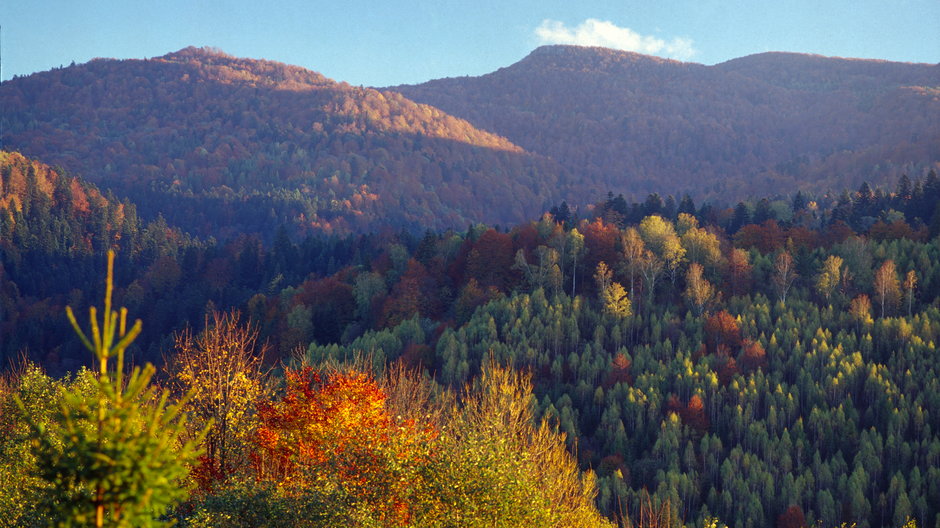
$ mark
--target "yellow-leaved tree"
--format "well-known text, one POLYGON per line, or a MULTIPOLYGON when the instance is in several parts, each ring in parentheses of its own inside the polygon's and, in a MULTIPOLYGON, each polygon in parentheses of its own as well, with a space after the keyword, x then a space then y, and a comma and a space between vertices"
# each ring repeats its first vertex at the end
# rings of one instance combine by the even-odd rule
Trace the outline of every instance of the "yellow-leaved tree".
POLYGON ((901 291, 900 282, 898 278, 894 260, 888 259, 881 265, 875 273, 873 284, 875 298, 880 306, 881 317, 884 318, 886 314, 894 310, 899 303, 901 296, 901 291))
POLYGON ((598 265, 594 276, 598 289, 598 295, 605 313, 616 318, 625 318, 632 315, 632 305, 626 291, 620 283, 612 280, 612 272, 605 262, 601 261, 598 265))
POLYGON ((455 402, 452 411, 445 413, 437 443, 439 455, 430 466, 431 486, 442 509, 427 511, 422 525, 448 527, 526 526, 588 528, 613 526, 597 512, 594 502, 597 490, 593 472, 581 473, 574 457, 567 450, 564 435, 545 419, 537 420, 533 414, 532 385, 529 376, 491 361, 455 402))
POLYGON ((265 373, 261 370, 265 347, 258 345, 258 330, 247 323, 241 324, 239 312, 215 313, 206 317, 204 330, 194 336, 189 328, 176 335, 174 354, 166 360, 171 387, 179 394, 191 394, 186 406, 189 417, 189 434, 194 435, 209 427, 204 442, 204 452, 192 473, 201 491, 210 491, 217 485, 226 481, 248 465, 246 446, 257 422, 255 413, 256 403, 265 394, 265 373))
POLYGON ((696 315, 701 315, 715 296, 715 290, 711 284, 703 275, 703 267, 699 264, 694 262, 689 265, 686 275, 686 285, 685 296, 687 300, 692 307, 696 315))
POLYGON ((646 245, 661 261, 670 274, 671 280, 675 282, 677 272, 681 264, 685 259, 686 251, 677 235, 673 224, 659 215, 651 215, 642 219, 639 228, 639 232, 646 245))
POLYGON ((842 275, 841 271, 844 260, 840 257, 835 255, 830 255, 823 264, 822 268, 816 280, 816 285, 820 292, 826 298, 827 304, 830 300, 831 296, 840 283, 842 275))

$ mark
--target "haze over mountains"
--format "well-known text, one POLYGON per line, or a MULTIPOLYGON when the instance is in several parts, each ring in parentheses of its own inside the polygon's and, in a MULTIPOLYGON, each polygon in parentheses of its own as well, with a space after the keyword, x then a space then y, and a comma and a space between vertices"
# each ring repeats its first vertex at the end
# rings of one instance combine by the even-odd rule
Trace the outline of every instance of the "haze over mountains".
POLYGON ((550 46, 538 49, 518 63, 481 77, 436 80, 420 85, 377 90, 340 84, 309 70, 268 61, 235 58, 214 50, 189 48, 150 60, 101 60, 11 80, 0 86, 4 146, 77 174, 136 202, 145 218, 159 213, 193 233, 221 236, 244 231, 267 232, 284 223, 319 232, 369 231, 384 226, 413 229, 466 226, 470 222, 509 223, 530 219, 561 199, 577 205, 597 201, 610 191, 640 198, 651 192, 731 201, 757 194, 853 189, 864 180, 891 187, 902 172, 916 178, 940 163, 940 66, 840 59, 778 53, 756 55, 709 67, 599 48, 550 46))

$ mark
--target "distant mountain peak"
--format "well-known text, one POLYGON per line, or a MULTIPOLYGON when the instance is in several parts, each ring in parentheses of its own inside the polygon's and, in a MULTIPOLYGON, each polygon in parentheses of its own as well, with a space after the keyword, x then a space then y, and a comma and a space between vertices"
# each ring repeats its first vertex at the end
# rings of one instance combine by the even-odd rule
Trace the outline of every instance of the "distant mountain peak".
POLYGON ((635 52, 598 46, 589 46, 562 44, 554 44, 537 47, 529 55, 529 57, 541 57, 545 56, 564 57, 574 57, 597 56, 628 58, 641 58, 655 61, 670 62, 680 62, 673 60, 635 52))
POLYGON ((314 70, 265 59, 246 58, 233 56, 218 48, 190 46, 151 60, 155 61, 174 64, 191 65, 200 65, 198 71, 192 72, 211 80, 229 83, 247 83, 255 85, 295 90, 303 90, 339 84, 314 70))
POLYGON ((193 46, 188 46, 175 52, 169 53, 159 58, 167 59, 192 58, 202 58, 217 57, 231 59, 235 59, 235 57, 229 54, 225 53, 222 49, 210 46, 199 47, 193 46))
POLYGON ((632 51, 621 50, 599 46, 579 46, 571 44, 548 44, 534 49, 526 58, 556 57, 573 58, 602 58, 617 61, 648 61, 658 63, 667 63, 682 64, 682 61, 649 55, 632 51))
POLYGON ((817 54, 780 51, 766 51, 732 59, 718 64, 749 64, 768 63, 776 65, 808 66, 817 65, 828 67, 839 64, 897 64, 902 65, 911 63, 901 63, 877 59, 872 59, 828 56, 817 54))
POLYGON ((544 68, 555 70, 586 72, 612 72, 631 70, 637 67, 678 66, 690 64, 675 60, 634 52, 594 46, 560 45, 545 45, 537 48, 524 58, 513 66, 544 68))
POLYGON ((539 47, 517 63, 482 76, 445 80, 398 88, 407 98, 434 106, 502 136, 530 152, 552 158, 581 180, 566 196, 601 195, 611 189, 639 199, 651 192, 721 200, 787 192, 798 186, 805 191, 858 186, 864 178, 885 186, 903 172, 914 175, 937 163, 938 105, 929 87, 940 86, 940 66, 832 58, 796 53, 764 53, 710 66, 597 47, 554 45, 539 47))
POLYGON ((734 72, 775 85, 793 89, 820 91, 833 90, 848 90, 860 93, 878 93, 904 86, 934 86, 940 83, 940 65, 899 62, 874 59, 831 57, 821 55, 789 52, 765 52, 734 59, 715 65, 714 69, 725 72, 734 72))
POLYGON ((527 152, 506 139, 427 105, 420 105, 399 94, 338 83, 305 68, 267 60, 233 57, 216 49, 190 47, 156 58, 120 60, 108 59, 26 77, 0 85, 0 107, 4 107, 4 143, 54 165, 60 165, 138 203, 144 216, 155 217, 157 213, 192 232, 222 238, 238 232, 264 232, 270 223, 293 223, 302 232, 350 233, 390 226, 413 229, 458 227, 477 222, 510 223, 537 216, 543 204, 556 202, 565 172, 556 162, 527 152))

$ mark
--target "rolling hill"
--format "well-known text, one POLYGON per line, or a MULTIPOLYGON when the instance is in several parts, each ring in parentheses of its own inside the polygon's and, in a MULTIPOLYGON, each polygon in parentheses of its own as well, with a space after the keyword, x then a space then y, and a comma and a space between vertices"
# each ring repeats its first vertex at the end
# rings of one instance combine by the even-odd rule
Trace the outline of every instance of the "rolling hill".
POLYGON ((679 62, 609 49, 545 45, 514 65, 480 77, 452 78, 393 88, 411 99, 431 105, 505 137, 529 151, 551 157, 571 172, 581 199, 615 190, 637 197, 653 192, 720 198, 724 201, 753 195, 854 188, 864 181, 892 186, 901 173, 917 177, 940 162, 940 66, 843 59, 785 53, 763 53, 712 66, 679 62))
POLYGON ((149 60, 99 60, 11 80, 0 87, 4 146, 69 170, 139 204, 141 215, 152 217, 161 211, 169 221, 195 234, 225 236, 240 232, 273 233, 278 224, 294 224, 303 230, 340 233, 390 227, 416 229, 462 226, 475 221, 508 222, 537 215, 544 204, 556 199, 563 171, 550 159, 529 154, 509 141, 428 106, 416 104, 398 94, 337 83, 309 70, 268 61, 234 58, 216 50, 190 48, 149 60))

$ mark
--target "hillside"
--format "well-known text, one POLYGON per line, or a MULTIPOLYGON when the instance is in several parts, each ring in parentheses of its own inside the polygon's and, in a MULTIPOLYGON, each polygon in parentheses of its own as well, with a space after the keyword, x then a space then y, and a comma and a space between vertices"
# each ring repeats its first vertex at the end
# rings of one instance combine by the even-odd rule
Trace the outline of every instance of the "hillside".
MULTIPOLYGON (((15 358, 28 357, 40 362, 51 372, 62 373, 83 364, 75 359, 83 356, 79 345, 71 341, 71 330, 63 312, 65 304, 81 302, 86 294, 96 294, 102 252, 115 248, 125 269, 134 266, 141 273, 153 264, 153 271, 142 278, 139 296, 149 289, 146 279, 151 279, 155 289, 167 289, 167 277, 173 275, 172 266, 154 263, 162 257, 179 255, 184 249, 194 249, 201 244, 160 218, 147 224, 138 218, 136 205, 127 200, 119 201, 110 193, 102 193, 96 186, 18 153, 0 150, 0 369, 9 367, 15 358)), ((185 314, 187 302, 172 298, 172 306, 151 298, 146 305, 152 312, 185 314)), ((159 326, 167 318, 153 317, 152 330, 167 331, 159 326)), ((204 306, 203 302, 195 308, 196 312, 204 306)), ((166 321, 170 327, 176 321, 166 321)))
POLYGON ((59 255, 86 255, 109 248, 123 238, 134 238, 138 224, 134 205, 106 198, 97 188, 74 177, 62 174, 39 162, 27 158, 17 152, 0 151, 0 249, 18 254, 36 249, 59 255))
POLYGON ((611 190, 640 198, 650 192, 736 199, 754 195, 855 188, 864 180, 891 186, 902 173, 918 177, 940 160, 940 66, 831 58, 783 53, 753 55, 714 66, 686 63, 600 48, 548 46, 539 48, 518 63, 484 76, 435 80, 424 84, 392 88, 413 100, 435 106, 507 138, 525 149, 551 157, 569 170, 579 183, 568 196, 596 196, 611 190))
POLYGON ((14 79, 0 86, 4 145, 74 172, 115 193, 136 200, 146 218, 162 212, 167 219, 194 233, 227 236, 244 231, 271 233, 283 222, 318 232, 339 233, 389 226, 415 229, 461 226, 474 221, 510 222, 537 215, 544 203, 555 200, 561 171, 552 161, 528 154, 509 141, 427 106, 415 104, 400 95, 337 83, 311 71, 274 62, 235 58, 214 50, 189 48, 150 60, 95 60, 88 63, 14 79))
POLYGON ((638 199, 652 192, 729 201, 752 196, 857 188, 863 180, 891 188, 901 173, 920 178, 940 161, 940 69, 936 66, 767 52, 710 67, 599 48, 548 46, 537 49, 520 62, 482 77, 445 79, 380 91, 338 83, 306 69, 268 61, 235 58, 215 50, 190 48, 149 60, 98 60, 12 80, 0 86, 4 146, 68 170, 137 203, 144 219, 162 215, 191 233, 224 238, 248 231, 270 236, 280 224, 295 225, 301 232, 352 233, 389 227, 415 230, 461 227, 473 222, 512 223, 536 216, 552 202, 588 203, 611 190, 638 199))

